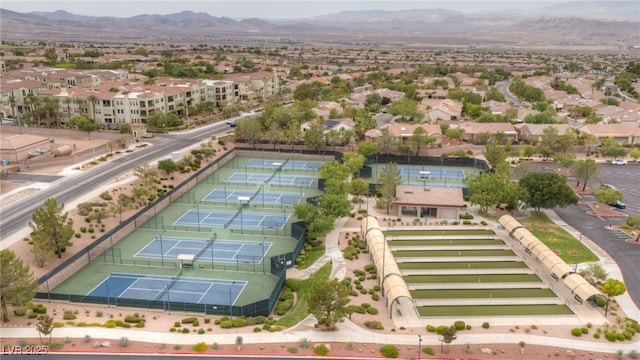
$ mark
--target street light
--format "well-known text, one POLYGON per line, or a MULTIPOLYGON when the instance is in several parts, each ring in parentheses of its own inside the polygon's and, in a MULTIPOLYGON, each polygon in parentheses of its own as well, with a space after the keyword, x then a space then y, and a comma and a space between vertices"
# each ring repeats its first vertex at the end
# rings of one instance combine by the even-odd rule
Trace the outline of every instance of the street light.
MULTIPOLYGON (((165 286, 167 298, 167 306, 169 316, 171 314, 170 303, 169 285, 168 282, 165 286)), ((174 280, 174 278, 171 278, 171 280, 174 280)))
POLYGON ((230 319, 233 320, 232 305, 232 289, 235 285, 236 282, 234 280, 232 283, 232 287, 229 288, 229 305, 230 319))
POLYGON ((418 351, 418 360, 420 360, 421 356, 421 345, 422 339, 421 335, 418 335, 418 340, 419 344, 418 351))

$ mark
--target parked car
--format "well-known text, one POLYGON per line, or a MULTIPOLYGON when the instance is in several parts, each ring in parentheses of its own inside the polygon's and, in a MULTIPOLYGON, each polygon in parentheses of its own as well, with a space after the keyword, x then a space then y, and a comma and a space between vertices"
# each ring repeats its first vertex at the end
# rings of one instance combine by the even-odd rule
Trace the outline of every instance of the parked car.
POLYGON ((622 159, 615 159, 611 161, 612 166, 613 165, 627 165, 627 161, 622 159))
POLYGON ((608 204, 611 206, 620 209, 624 209, 626 208, 626 204, 620 201, 616 201, 615 203, 608 204))
POLYGON ((230 127, 235 127, 236 125, 236 121, 234 120, 227 120, 226 124, 227 123, 230 127))
POLYGON ((604 187, 614 190, 618 190, 615 186, 608 184, 603 184, 600 186, 604 187))

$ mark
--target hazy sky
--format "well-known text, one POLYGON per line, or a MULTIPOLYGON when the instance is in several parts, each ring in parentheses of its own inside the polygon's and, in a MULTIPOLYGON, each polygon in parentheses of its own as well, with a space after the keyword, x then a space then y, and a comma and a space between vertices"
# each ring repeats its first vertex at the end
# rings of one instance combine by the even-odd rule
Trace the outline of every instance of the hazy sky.
POLYGON ((464 0, 432 1, 387 1, 353 0, 349 1, 331 0, 320 1, 316 0, 281 1, 261 0, 246 1, 228 0, 192 0, 188 1, 162 0, 136 0, 132 1, 114 0, 85 0, 63 1, 21 0, 2 0, 0 7, 6 9, 21 12, 65 10, 72 13, 82 15, 128 17, 143 14, 168 14, 188 10, 196 12, 205 12, 213 16, 224 16, 234 18, 300 18, 333 13, 345 10, 371 10, 375 9, 390 10, 425 8, 442 8, 468 12, 499 8, 520 9, 530 9, 574 0, 556 1, 517 0, 505 1, 464 0))

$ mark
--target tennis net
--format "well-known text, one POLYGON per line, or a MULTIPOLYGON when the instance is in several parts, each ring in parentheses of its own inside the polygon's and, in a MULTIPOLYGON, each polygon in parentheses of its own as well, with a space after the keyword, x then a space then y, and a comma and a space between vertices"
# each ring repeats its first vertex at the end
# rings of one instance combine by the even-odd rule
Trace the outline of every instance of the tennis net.
POLYGON ((199 252, 195 254, 194 259, 194 260, 198 260, 203 253, 212 246, 213 240, 209 239, 210 240, 207 240, 205 245, 199 252))
POLYGON ((183 273, 181 268, 176 275, 172 277, 165 287, 153 300, 155 301, 160 299, 172 288, 182 275, 183 273))
POLYGON ((224 225, 225 230, 233 221, 233 220, 237 218, 240 213, 240 211, 237 211, 224 225))

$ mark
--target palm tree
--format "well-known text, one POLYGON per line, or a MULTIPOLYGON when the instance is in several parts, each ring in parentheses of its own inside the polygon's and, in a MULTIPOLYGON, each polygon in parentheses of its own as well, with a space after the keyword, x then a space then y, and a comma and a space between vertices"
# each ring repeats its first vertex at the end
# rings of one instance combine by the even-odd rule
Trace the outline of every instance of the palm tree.
POLYGON ((30 92, 25 98, 24 103, 25 101, 25 106, 33 115, 33 116, 39 125, 40 123, 40 114, 38 110, 39 107, 41 103, 41 99, 37 97, 34 93, 30 92))
POLYGON ((58 121, 58 126, 60 125, 59 122, 58 113, 60 105, 58 98, 44 97, 44 105, 43 112, 47 119, 47 127, 51 127, 52 119, 58 121))
POLYGON ((8 99, 11 108, 12 118, 14 118, 15 120, 16 115, 15 110, 16 112, 16 107, 17 101, 14 95, 12 94, 11 94, 8 99))
POLYGON ((96 120, 96 102, 98 102, 99 98, 95 95, 91 94, 87 99, 91 104, 92 106, 93 118, 92 118, 95 122, 96 120))
POLYGON ((66 123, 69 123, 71 119, 71 109, 70 105, 71 105, 73 101, 70 97, 65 97, 62 102, 66 105, 67 112, 68 118, 68 122, 66 123))

